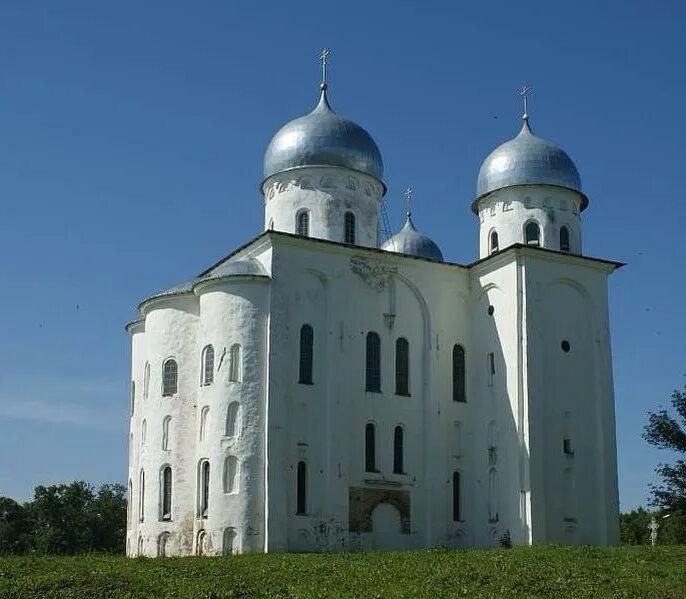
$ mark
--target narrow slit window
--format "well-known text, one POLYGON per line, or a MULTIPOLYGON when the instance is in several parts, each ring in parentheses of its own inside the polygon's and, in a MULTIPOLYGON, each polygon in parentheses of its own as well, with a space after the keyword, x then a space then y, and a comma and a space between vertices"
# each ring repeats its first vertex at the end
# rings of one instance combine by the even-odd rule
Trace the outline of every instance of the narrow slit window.
POLYGON ((454 472, 453 475, 452 485, 453 495, 453 521, 457 522, 461 521, 461 489, 460 472, 454 472))
POLYGON ((209 406, 204 406, 201 411, 200 419, 199 434, 199 440, 204 441, 206 437, 207 431, 208 422, 209 414, 210 409, 209 406))
POLYGON ((170 466, 165 466, 162 471, 161 484, 162 489, 161 508, 161 519, 165 521, 171 520, 172 490, 172 470, 170 466))
POLYGON ((462 402, 466 402, 466 384, 465 361, 465 351, 462 345, 456 344, 453 348, 453 374, 452 378, 453 386, 453 401, 462 402))
POLYGON ((380 342, 380 338, 378 334, 374 332, 369 332, 366 337, 366 391, 380 393, 381 391, 381 365, 380 342))
POLYGON ((212 345, 207 345, 202 352, 202 386, 208 386, 213 383, 214 373, 214 350, 212 345))
POLYGON ((313 328, 308 324, 301 326, 300 335, 300 349, 299 372, 299 383, 313 385, 312 369, 313 371, 313 328))
POLYGON ((144 375, 143 394, 143 398, 147 400, 149 393, 150 371, 150 366, 149 362, 146 362, 144 368, 144 375))
POLYGON ((208 460, 204 460, 200 463, 199 480, 199 501, 198 508, 199 516, 204 519, 208 517, 209 499, 210 468, 210 464, 208 460))
POLYGON ((163 421, 162 428, 162 450, 166 451, 169 450, 170 434, 170 430, 171 416, 166 416, 163 421))
POLYGON ((226 428, 225 433, 227 437, 235 437, 239 435, 240 429, 239 414, 240 412, 239 407, 240 407, 238 402, 233 402, 228 406, 227 413, 226 428))
POLYGON ((307 503, 306 499, 307 487, 307 467, 305 461, 299 461, 297 467, 297 472, 296 491, 297 493, 296 510, 297 515, 305 515, 307 512, 307 503))
POLYGON ((396 474, 404 474, 404 446, 404 432, 402 426, 396 426, 394 432, 394 446, 393 451, 394 461, 393 472, 396 474))
POLYGON ((493 385, 494 376, 496 371, 495 364, 495 356, 493 352, 487 354, 487 371, 488 385, 491 386, 493 385))
POLYGON ((162 390, 162 396, 172 396, 177 393, 178 385, 178 367, 177 363, 173 358, 165 361, 163 365, 162 390))
POLYGON ((356 238, 355 215, 351 212, 346 212, 344 219, 344 242, 348 244, 355 244, 356 238))
POLYGON ((241 348, 240 344, 233 344, 230 349, 229 362, 229 381, 234 382, 240 382, 242 375, 241 348))
POLYGON ((366 472, 376 472, 376 450, 375 427, 373 423, 367 423, 365 430, 365 468, 366 472))
POLYGON ((144 523, 145 494, 145 474, 142 468, 139 475, 139 512, 139 521, 144 523))
POLYGON ((404 338, 399 338, 396 342, 396 354, 395 358, 396 378, 396 394, 403 396, 410 396, 409 379, 409 342, 404 338))

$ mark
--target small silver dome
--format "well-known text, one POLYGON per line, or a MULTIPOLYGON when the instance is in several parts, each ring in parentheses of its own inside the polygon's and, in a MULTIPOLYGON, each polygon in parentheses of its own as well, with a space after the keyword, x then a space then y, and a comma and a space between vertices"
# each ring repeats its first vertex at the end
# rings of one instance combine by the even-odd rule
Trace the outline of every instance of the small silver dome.
POLYGON ((249 276, 268 277, 267 273, 261 264, 253 258, 247 259, 228 261, 222 263, 203 275, 198 282, 201 282, 228 277, 239 276, 249 276))
POLYGON ((432 260, 442 262, 443 260, 442 252, 435 242, 428 237, 418 232, 415 228, 411 218, 411 214, 408 212, 406 223, 400 231, 391 237, 382 245, 381 249, 387 251, 426 258, 432 260))
POLYGON ((381 180, 383 173, 383 164, 380 152, 372 137, 362 127, 334 113, 327 100, 325 84, 323 85, 319 102, 312 112, 289 122, 280 129, 272 139, 267 148, 264 159, 264 175, 265 179, 277 173, 304 166, 340 166, 364 173, 381 180))
POLYGON ((472 205, 472 209, 476 214, 478 200, 496 190, 516 185, 539 184, 558 186, 576 191, 582 195, 582 210, 587 206, 588 200, 583 193, 579 172, 568 154, 553 144, 534 135, 525 116, 521 130, 515 138, 504 143, 495 149, 484 161, 479 172, 477 186, 477 196, 472 205))

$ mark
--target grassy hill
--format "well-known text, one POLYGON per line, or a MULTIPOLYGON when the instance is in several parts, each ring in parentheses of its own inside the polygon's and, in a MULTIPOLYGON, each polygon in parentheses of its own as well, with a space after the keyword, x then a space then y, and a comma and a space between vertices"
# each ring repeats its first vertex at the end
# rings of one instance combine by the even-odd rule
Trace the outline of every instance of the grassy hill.
POLYGON ((319 554, 278 554, 207 558, 128 559, 119 556, 37 557, 0 557, 0 597, 4 599, 93 598, 146 598, 150 597, 208 599, 265 597, 278 598, 337 598, 342 597, 389 598, 396 597, 419 598, 455 597, 562 598, 686 598, 686 546, 596 548, 580 547, 541 547, 483 551, 430 550, 407 552, 319 554))

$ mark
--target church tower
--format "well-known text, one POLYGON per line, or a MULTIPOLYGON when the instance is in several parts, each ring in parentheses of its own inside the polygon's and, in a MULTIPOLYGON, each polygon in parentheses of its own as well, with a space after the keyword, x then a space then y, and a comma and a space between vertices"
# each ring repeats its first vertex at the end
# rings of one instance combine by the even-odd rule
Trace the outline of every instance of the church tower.
POLYGON ((325 49, 322 53, 322 79, 319 102, 312 112, 287 123, 273 137, 267 148, 264 159, 264 179, 261 185, 265 206, 265 229, 369 247, 379 247, 379 200, 387 191, 383 181, 383 161, 378 147, 368 132, 355 123, 336 114, 330 106, 327 95, 326 68, 329 51, 325 49))
POLYGON ((588 199, 582 191, 580 174, 568 154, 553 144, 532 133, 525 101, 530 88, 525 87, 521 92, 524 97, 523 124, 518 135, 495 149, 484 161, 478 174, 477 195, 472 204, 472 210, 480 219, 479 253, 481 259, 515 244, 526 244, 578 255, 582 253, 580 213, 588 206, 588 199))

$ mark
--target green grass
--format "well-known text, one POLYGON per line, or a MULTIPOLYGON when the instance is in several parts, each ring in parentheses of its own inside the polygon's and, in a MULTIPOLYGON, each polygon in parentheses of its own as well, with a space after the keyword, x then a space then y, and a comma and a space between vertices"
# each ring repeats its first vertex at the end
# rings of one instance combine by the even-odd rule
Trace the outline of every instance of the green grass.
POLYGON ((28 599, 69 598, 167 598, 222 599, 231 597, 312 598, 346 597, 383 598, 492 597, 599 598, 686 598, 686 546, 663 546, 652 550, 648 547, 591 548, 585 547, 541 547, 483 551, 430 550, 407 552, 316 554, 278 554, 207 558, 127 559, 123 557, 88 556, 66 557, 0 557, 0 597, 28 599))

